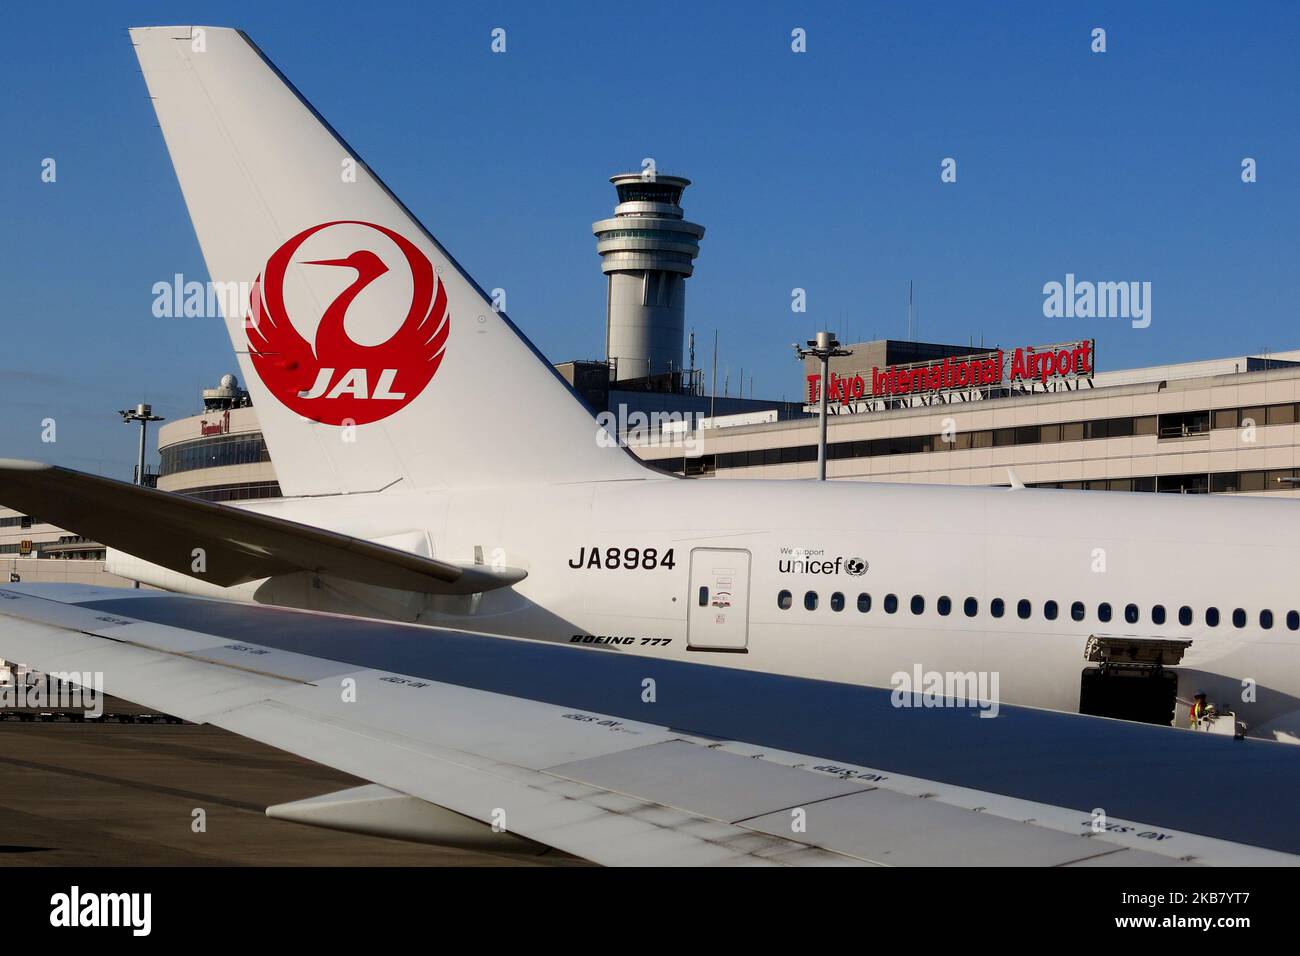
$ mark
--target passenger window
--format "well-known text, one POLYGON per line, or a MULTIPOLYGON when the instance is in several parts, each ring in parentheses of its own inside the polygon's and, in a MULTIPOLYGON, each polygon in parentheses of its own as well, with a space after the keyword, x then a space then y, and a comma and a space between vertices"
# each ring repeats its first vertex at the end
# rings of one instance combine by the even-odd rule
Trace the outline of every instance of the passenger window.
POLYGON ((1300 612, 1292 610, 1287 613, 1286 622, 1288 629, 1294 631, 1300 629, 1300 612))
POLYGON ((1131 624, 1139 623, 1140 615, 1138 607, 1134 604, 1128 604, 1125 608, 1124 616, 1126 621, 1131 624))
POLYGON ((919 615, 923 613, 925 608, 925 601, 923 597, 919 595, 914 595, 911 599, 910 605, 911 611, 914 615, 919 615))
POLYGON ((1020 599, 1017 605, 1017 614, 1022 619, 1028 619, 1032 612, 1032 606, 1030 601, 1026 599, 1020 599))
POLYGON ((1078 622, 1084 621, 1086 612, 1085 606, 1082 602, 1076 601, 1071 604, 1071 619, 1078 622))
POLYGON ((1000 598, 994 598, 990 603, 990 613, 995 618, 1001 618, 1005 612, 1005 602, 1000 598))
POLYGON ((1179 623, 1184 626, 1190 626, 1193 621, 1193 614, 1192 609, 1188 606, 1182 606, 1179 610, 1179 623))
POLYGON ((1247 616, 1244 609, 1238 608, 1233 611, 1232 618, 1233 626, 1237 628, 1242 628, 1246 625, 1247 616))
POLYGON ((782 590, 778 596, 778 607, 782 610, 787 610, 791 608, 792 604, 792 593, 788 590, 782 590))
POLYGON ((1108 602, 1104 602, 1098 605, 1098 619, 1102 622, 1109 622, 1112 618, 1112 607, 1108 602))
POLYGON ((1163 625, 1166 620, 1166 609, 1161 605, 1155 605, 1152 609, 1152 623, 1156 625, 1163 625))
POLYGON ((840 592, 835 592, 831 595, 830 604, 831 610, 837 612, 843 611, 845 604, 845 596, 840 592))
POLYGON ((941 596, 937 601, 937 609, 939 614, 943 616, 947 616, 951 613, 952 607, 952 602, 950 597, 946 596, 941 596))
POLYGON ((857 598, 857 607, 859 612, 866 613, 870 611, 872 602, 870 594, 864 593, 860 593, 857 598))
POLYGON ((965 599, 964 606, 964 612, 967 617, 975 617, 978 612, 978 600, 972 596, 965 599))
POLYGON ((809 591, 805 593, 804 604, 806 610, 812 611, 817 609, 819 602, 819 597, 817 592, 813 591, 809 591))
POLYGON ((1050 600, 1045 603, 1043 608, 1045 618, 1049 620, 1055 620, 1058 615, 1058 607, 1057 602, 1050 600))
POLYGON ((898 608, 898 599, 896 595, 892 594, 888 594, 884 600, 884 608, 887 614, 895 614, 898 608))
POLYGON ((1261 610, 1259 617, 1259 624, 1262 629, 1271 629, 1273 625, 1273 615, 1271 610, 1261 610))
POLYGON ((1205 615, 1205 622, 1208 627, 1218 627, 1220 620, 1220 615, 1218 609, 1212 607, 1207 609, 1205 615))

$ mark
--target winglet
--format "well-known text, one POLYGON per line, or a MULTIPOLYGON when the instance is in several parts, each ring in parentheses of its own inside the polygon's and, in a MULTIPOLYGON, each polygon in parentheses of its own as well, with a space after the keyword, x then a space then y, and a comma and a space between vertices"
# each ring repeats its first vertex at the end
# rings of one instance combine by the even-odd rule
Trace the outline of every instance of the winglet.
POLYGON ((1013 468, 1008 467, 1007 472, 1008 478, 1010 482, 1010 486, 1012 490, 1023 489, 1026 487, 1016 474, 1013 468))

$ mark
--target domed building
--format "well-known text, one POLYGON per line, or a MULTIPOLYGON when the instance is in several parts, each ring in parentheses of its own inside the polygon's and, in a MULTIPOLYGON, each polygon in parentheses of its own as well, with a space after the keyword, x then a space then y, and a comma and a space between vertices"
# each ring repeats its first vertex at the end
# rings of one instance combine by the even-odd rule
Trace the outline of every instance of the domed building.
POLYGON ((243 389, 235 375, 226 374, 215 388, 202 389, 203 412, 170 422, 160 427, 158 443, 160 465, 157 487, 163 490, 221 502, 281 496, 279 486, 248 391, 243 389))

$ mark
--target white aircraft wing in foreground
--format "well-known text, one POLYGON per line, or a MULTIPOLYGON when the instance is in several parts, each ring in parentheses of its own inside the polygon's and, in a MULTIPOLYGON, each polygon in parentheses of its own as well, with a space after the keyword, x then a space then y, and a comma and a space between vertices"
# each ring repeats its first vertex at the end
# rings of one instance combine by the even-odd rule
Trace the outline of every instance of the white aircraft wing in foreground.
POLYGON ((196 722, 209 723, 374 782, 369 786, 271 808, 270 815, 367 833, 514 852, 554 848, 603 864, 855 864, 1114 865, 1295 863, 1300 847, 1292 809, 1300 800, 1300 749, 1010 706, 983 720, 975 709, 895 707, 889 691, 445 630, 137 591, 58 585, 10 585, 0 589, 0 655, 51 672, 101 672, 105 691, 196 722), (1206 781, 1226 781, 1210 793, 1206 781))

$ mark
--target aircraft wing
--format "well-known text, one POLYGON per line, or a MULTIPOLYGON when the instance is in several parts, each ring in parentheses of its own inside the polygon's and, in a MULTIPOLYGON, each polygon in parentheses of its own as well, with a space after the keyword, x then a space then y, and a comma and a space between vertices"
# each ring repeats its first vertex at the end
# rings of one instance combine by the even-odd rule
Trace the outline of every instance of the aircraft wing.
POLYGON ((366 779, 374 785, 271 809, 275 816, 440 842, 447 818, 606 864, 960 864, 1113 865, 1295 863, 1300 837, 1289 816, 1300 795, 1300 750, 1288 746, 1006 706, 990 720, 966 709, 893 707, 889 691, 446 630, 139 591, 60 585, 10 585, 0 589, 0 655, 48 672, 102 672, 106 692, 197 722, 206 722, 366 779), (1201 801, 1190 795, 1216 779, 1227 783, 1201 801))
POLYGON ((163 567, 224 587, 277 575, 302 571, 320 572, 360 583, 424 593, 469 594, 511 585, 526 577, 522 570, 447 562, 272 516, 31 461, 0 459, 0 502, 163 567), (195 548, 203 549, 203 571, 195 571, 195 548))

